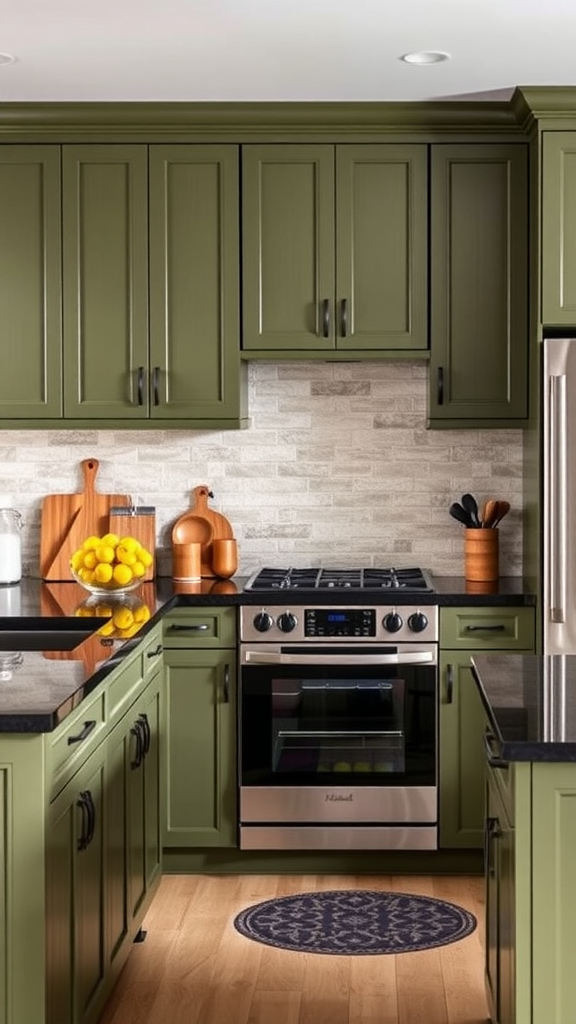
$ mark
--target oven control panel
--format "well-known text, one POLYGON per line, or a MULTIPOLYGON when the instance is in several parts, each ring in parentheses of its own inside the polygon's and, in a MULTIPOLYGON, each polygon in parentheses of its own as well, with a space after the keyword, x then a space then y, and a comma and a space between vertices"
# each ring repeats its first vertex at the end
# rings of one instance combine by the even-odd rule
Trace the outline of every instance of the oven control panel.
POLYGON ((374 609, 341 609, 337 608, 325 609, 304 609, 304 637, 322 638, 327 637, 333 638, 338 637, 357 637, 372 638, 376 636, 376 614, 374 609))
POLYGON ((242 606, 240 610, 240 635, 242 641, 264 641, 277 640, 301 642, 346 639, 383 642, 422 641, 438 642, 438 610, 436 606, 419 607, 414 605, 356 607, 324 606, 264 606, 242 606))

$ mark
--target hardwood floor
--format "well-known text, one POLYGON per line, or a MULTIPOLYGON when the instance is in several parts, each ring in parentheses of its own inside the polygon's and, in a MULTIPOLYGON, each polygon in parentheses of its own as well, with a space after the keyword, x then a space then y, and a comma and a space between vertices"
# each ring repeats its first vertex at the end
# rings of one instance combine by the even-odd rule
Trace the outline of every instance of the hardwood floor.
POLYGON ((474 876, 248 876, 166 875, 144 924, 148 932, 145 942, 134 947, 99 1024, 485 1024, 488 1018, 483 975, 484 894, 482 877, 474 876), (473 913, 479 922, 475 933, 458 942, 423 952, 378 956, 346 956, 302 954, 270 948, 242 937, 233 926, 233 918, 242 908, 266 898, 298 892, 351 887, 417 893, 453 901, 473 913))

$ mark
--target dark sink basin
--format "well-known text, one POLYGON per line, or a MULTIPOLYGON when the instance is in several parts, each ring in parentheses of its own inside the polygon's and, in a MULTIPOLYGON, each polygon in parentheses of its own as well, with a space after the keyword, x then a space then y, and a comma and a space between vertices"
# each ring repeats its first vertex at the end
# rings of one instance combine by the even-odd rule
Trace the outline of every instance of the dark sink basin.
POLYGON ((78 618, 70 617, 45 618, 41 617, 0 617, 0 651, 40 651, 44 650, 59 651, 71 651, 88 638, 108 620, 101 617, 78 618))

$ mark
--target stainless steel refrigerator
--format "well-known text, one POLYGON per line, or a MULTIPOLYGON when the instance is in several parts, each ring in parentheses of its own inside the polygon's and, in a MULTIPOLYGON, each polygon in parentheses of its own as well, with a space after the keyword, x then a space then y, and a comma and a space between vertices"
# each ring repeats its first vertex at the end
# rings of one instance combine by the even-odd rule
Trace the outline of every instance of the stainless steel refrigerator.
POLYGON ((576 654, 576 337, 552 337, 544 339, 543 410, 543 647, 545 654, 576 654))

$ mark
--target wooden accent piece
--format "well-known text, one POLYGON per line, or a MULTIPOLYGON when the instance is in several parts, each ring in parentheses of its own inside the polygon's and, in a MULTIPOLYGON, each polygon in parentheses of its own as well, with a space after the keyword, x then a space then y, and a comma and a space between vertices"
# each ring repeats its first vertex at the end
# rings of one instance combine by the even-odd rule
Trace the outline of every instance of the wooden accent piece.
POLYGON ((69 558, 90 534, 102 535, 108 531, 109 513, 111 505, 125 506, 131 503, 131 496, 123 494, 103 494, 96 491, 95 486, 99 463, 96 458, 82 460, 84 487, 80 493, 48 495, 43 499, 41 513, 40 574, 43 580, 71 580, 69 558))
POLYGON ((234 539, 233 529, 227 518, 220 513, 208 508, 208 500, 213 495, 208 485, 201 485, 194 488, 192 492, 193 501, 190 511, 182 515, 173 526, 172 535, 172 544, 201 542, 201 577, 211 577, 215 576, 213 565, 213 541, 219 539, 234 539))

